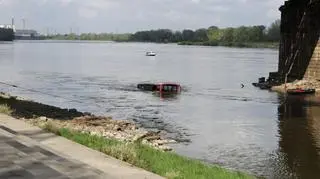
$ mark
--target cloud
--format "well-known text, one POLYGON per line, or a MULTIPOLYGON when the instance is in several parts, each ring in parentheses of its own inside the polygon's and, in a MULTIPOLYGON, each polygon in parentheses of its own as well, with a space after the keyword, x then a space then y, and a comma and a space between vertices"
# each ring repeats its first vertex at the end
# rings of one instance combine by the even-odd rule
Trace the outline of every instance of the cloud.
POLYGON ((155 28, 169 28, 175 30, 180 30, 186 28, 190 28, 195 29, 214 25, 222 27, 246 25, 267 25, 278 18, 281 14, 278 10, 279 6, 284 3, 284 0, 183 0, 0 0, 0 24, 10 22, 12 16, 16 17, 18 25, 22 26, 20 22, 22 17, 26 18, 30 28, 34 28, 38 30, 49 28, 55 29, 60 32, 64 32, 71 28, 79 28, 81 32, 113 32, 117 29, 120 32, 133 32, 137 30, 155 28))
POLYGON ((75 0, 59 0, 60 5, 63 6, 67 6, 75 0))
POLYGON ((0 7, 5 7, 8 6, 6 7, 11 6, 17 3, 18 0, 0 0, 0 7))
POLYGON ((80 7, 78 10, 79 17, 83 17, 89 19, 96 17, 98 14, 98 12, 93 9, 88 8, 84 7, 80 7))
POLYGON ((191 0, 192 2, 198 4, 200 1, 201 0, 191 0))
POLYGON ((267 17, 271 19, 275 19, 280 18, 280 14, 278 10, 273 9, 269 9, 267 12, 267 17))

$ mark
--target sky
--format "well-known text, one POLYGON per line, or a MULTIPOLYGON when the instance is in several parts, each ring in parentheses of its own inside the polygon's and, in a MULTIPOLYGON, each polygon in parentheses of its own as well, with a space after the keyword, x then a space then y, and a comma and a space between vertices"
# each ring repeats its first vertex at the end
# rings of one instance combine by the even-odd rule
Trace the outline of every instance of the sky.
POLYGON ((144 30, 164 28, 175 30, 206 28, 210 26, 227 27, 234 27, 244 25, 265 25, 267 26, 280 17, 280 13, 278 9, 284 2, 284 0, 0 0, 0 24, 10 24, 13 16, 15 19, 15 24, 17 28, 22 28, 22 19, 25 19, 26 24, 26 28, 31 28, 43 33, 48 31, 49 32, 67 33, 72 31, 76 33, 91 32, 99 33, 103 32, 124 33, 128 32, 132 33, 140 30, 144 30))

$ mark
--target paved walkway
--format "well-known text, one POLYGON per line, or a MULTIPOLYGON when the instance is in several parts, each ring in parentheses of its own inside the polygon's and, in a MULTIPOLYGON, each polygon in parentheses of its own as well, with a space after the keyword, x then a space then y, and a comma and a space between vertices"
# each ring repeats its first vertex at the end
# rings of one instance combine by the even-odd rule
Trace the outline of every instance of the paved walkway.
POLYGON ((105 179, 130 179, 161 179, 162 177, 138 168, 133 167, 128 164, 115 159, 96 151, 58 136, 42 131, 40 128, 32 126, 24 122, 5 115, 0 114, 0 178, 7 179, 66 179, 70 178, 83 179, 94 179, 98 178, 105 179))

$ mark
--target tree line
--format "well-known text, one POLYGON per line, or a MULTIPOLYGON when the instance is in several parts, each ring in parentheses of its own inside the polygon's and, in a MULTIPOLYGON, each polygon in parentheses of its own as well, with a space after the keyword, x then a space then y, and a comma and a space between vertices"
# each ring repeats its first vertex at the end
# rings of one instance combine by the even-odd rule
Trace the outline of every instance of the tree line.
POLYGON ((140 31, 135 33, 131 35, 129 39, 130 41, 149 42, 157 42, 161 43, 174 42, 206 42, 210 43, 219 42, 278 42, 280 39, 280 19, 271 24, 268 28, 264 25, 252 26, 245 26, 224 28, 220 28, 216 26, 212 26, 208 28, 204 28, 198 29, 194 31, 190 29, 186 29, 182 31, 173 31, 169 29, 163 29, 144 31, 140 31))
POLYGON ((95 33, 83 33, 79 35, 78 35, 74 33, 69 33, 71 34, 59 34, 47 36, 47 39, 66 40, 88 40, 113 41, 128 41, 131 34, 122 34, 104 33, 97 34, 95 33))
POLYGON ((187 29, 180 31, 173 31, 169 29, 148 30, 144 31, 139 31, 133 34, 123 34, 103 33, 99 34, 91 33, 84 33, 79 35, 73 34, 60 34, 52 36, 46 37, 50 39, 77 40, 94 40, 117 41, 147 42, 166 43, 177 43, 183 45, 209 45, 213 46, 217 45, 230 46, 242 46, 246 43, 258 43, 275 42, 279 42, 280 38, 280 20, 277 20, 268 27, 263 25, 251 26, 244 26, 236 27, 220 28, 216 26, 212 26, 208 28, 203 28, 195 30, 187 29))

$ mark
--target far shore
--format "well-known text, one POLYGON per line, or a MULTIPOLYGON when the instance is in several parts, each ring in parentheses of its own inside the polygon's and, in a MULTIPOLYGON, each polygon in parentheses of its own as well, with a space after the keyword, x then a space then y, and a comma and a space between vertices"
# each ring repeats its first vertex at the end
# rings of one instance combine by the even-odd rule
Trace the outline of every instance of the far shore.
POLYGON ((279 43, 273 42, 211 42, 207 41, 209 42, 179 42, 178 45, 185 45, 202 46, 210 46, 214 47, 218 46, 227 47, 244 48, 263 48, 274 49, 278 49, 279 47, 279 43))
POLYGON ((104 39, 99 40, 99 39, 95 40, 91 40, 71 39, 62 39, 56 38, 58 39, 52 38, 54 39, 43 39, 46 40, 67 41, 77 41, 82 42, 80 41, 87 42, 91 42, 89 41, 96 42, 105 42, 124 43, 145 43, 164 44, 174 44, 184 46, 198 46, 217 47, 225 47, 244 48, 257 48, 274 49, 278 49, 279 47, 279 43, 277 42, 209 42, 211 41, 203 42, 181 41, 182 42, 170 42, 166 43, 162 42, 137 41, 119 40, 102 40, 104 39))

